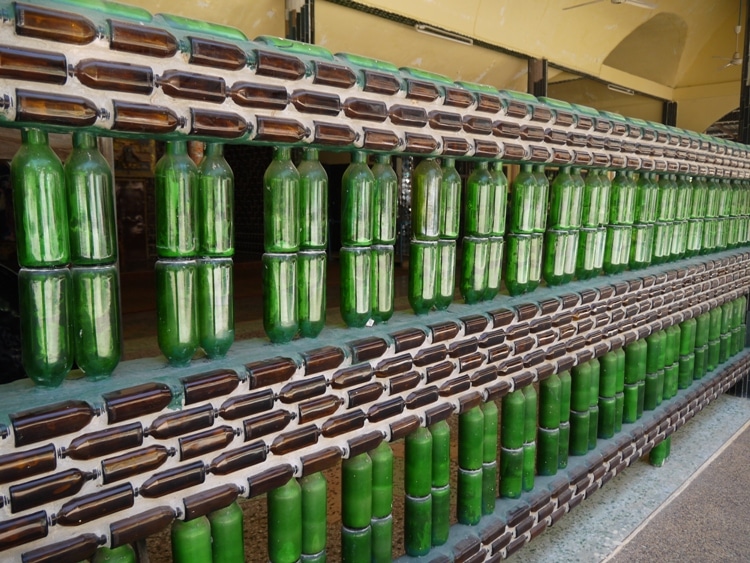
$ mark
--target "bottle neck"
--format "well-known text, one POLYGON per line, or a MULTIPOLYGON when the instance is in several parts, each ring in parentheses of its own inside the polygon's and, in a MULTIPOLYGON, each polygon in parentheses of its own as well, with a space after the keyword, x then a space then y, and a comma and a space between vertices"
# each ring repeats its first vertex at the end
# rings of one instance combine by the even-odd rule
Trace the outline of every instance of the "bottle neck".
POLYGON ((303 156, 303 160, 308 161, 317 161, 319 158, 319 154, 318 149, 312 148, 308 148, 304 150, 303 156))
POLYGON ((479 169, 488 170, 488 162, 486 161, 479 161, 475 163, 475 168, 479 169))
POLYGON ((172 155, 187 155, 187 141, 168 141, 166 144, 166 153, 172 155))
POLYGON ((447 157, 442 159, 442 163, 443 167, 448 168, 455 168, 455 159, 453 158, 447 157))
POLYGON ((96 137, 90 133, 84 132, 75 132, 73 135, 73 146, 76 148, 88 149, 92 149, 96 147, 96 137))
POLYGON ((351 162, 354 163, 364 163, 366 164, 367 159, 367 155, 365 152, 361 151, 355 151, 352 153, 351 162))
POLYGON ((287 160, 291 160, 291 147, 276 147, 274 153, 274 160, 281 160, 285 161, 287 160))
POLYGON ((522 172, 527 173, 533 173, 533 164, 523 163, 520 167, 522 172))
POLYGON ((48 145, 48 132, 38 129, 23 129, 21 135, 22 133, 22 141, 24 144, 35 145, 48 145))
MULTIPOLYGON (((391 163, 391 159, 390 155, 379 155, 376 157, 377 163, 385 165, 390 165, 391 163)), ((433 161, 434 163, 434 158, 433 161)))
POLYGON ((219 143, 206 143, 204 151, 204 156, 223 156, 223 144, 219 143))

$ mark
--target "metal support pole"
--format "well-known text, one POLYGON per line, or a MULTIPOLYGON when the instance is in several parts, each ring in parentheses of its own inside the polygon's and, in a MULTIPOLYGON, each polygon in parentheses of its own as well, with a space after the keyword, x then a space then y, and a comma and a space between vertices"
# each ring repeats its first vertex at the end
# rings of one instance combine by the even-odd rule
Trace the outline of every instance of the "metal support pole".
POLYGON ((532 58, 528 60, 528 84, 527 88, 528 92, 538 97, 541 96, 547 96, 548 80, 548 61, 545 59, 540 59, 532 58))
POLYGON ((677 102, 668 100, 663 102, 662 117, 662 123, 666 125, 676 126, 677 120, 677 102))
POLYGON ((745 33, 743 49, 743 57, 740 90, 740 109, 739 114, 738 137, 739 142, 746 144, 750 144, 750 67, 748 63, 748 58, 750 55, 750 35, 747 31, 750 24, 750 0, 745 1, 746 16, 745 21, 745 33))
POLYGON ((311 44, 315 43, 314 34, 314 0, 286 0, 285 13, 286 11, 286 34, 287 38, 311 44))

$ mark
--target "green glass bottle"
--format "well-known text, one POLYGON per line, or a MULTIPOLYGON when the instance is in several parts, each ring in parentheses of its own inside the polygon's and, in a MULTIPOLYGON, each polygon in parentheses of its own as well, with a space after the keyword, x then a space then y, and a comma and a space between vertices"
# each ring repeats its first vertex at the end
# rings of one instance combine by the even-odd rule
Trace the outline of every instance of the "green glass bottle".
POLYGON ((565 263, 567 252, 567 246, 571 238, 570 236, 571 232, 566 230, 556 230, 550 229, 545 234, 543 276, 547 284, 551 286, 555 286, 564 283, 565 279, 565 263))
POLYGON ((489 237, 489 246, 487 268, 487 284, 483 293, 482 300, 488 301, 493 299, 499 292, 501 281, 501 277, 504 249, 504 241, 503 237, 493 237, 489 237))
POLYGON ((573 227, 571 212, 573 197, 576 186, 572 176, 570 167, 564 166, 559 169, 557 176, 553 181, 550 188, 550 203, 548 215, 548 227, 552 229, 568 229, 573 227))
POLYGON ((437 295, 435 301, 435 308, 438 310, 444 310, 448 308, 452 302, 455 289, 456 252, 457 244, 455 240, 445 239, 438 240, 438 268, 437 295))
POLYGON ((463 251, 462 272, 460 284, 460 291, 465 303, 472 304, 480 302, 484 297, 488 285, 489 261, 489 249, 490 251, 489 239, 485 237, 477 238, 466 236, 463 240, 463 251))
POLYGON ((689 219, 688 222, 686 256, 690 257, 697 256, 700 252, 702 245, 704 223, 703 219, 689 219))
POLYGON ((19 273, 19 294, 22 362, 26 374, 38 387, 56 387, 60 385, 71 368, 74 358, 74 346, 72 338, 71 295, 71 275, 67 268, 53 270, 41 269, 21 269, 19 273))
MULTIPOLYGON (((404 549, 408 557, 416 557, 427 555, 430 551, 432 535, 432 499, 430 495, 420 498, 416 498, 406 494, 404 505, 404 549)), ((460 503, 458 509, 460 512, 460 503)))
POLYGON ((436 240, 440 233, 440 194, 442 182, 442 171, 436 160, 432 158, 428 158, 419 163, 414 170, 413 175, 412 206, 412 233, 415 240, 426 241, 436 240))
POLYGON ((439 233, 441 239, 450 239, 454 240, 458 238, 459 233, 461 205, 461 178, 455 167, 455 159, 451 158, 443 158, 441 171, 442 175, 439 200, 439 233))
POLYGON ((531 261, 532 235, 519 235, 509 234, 507 238, 508 248, 506 256, 505 285, 510 295, 514 296, 522 294, 529 291, 529 285, 531 261))
POLYGON ((341 296, 340 307, 342 318, 349 327, 364 327, 371 318, 372 297, 371 292, 371 247, 345 247, 340 250, 341 274, 341 296))
POLYGON ((174 563, 212 563, 211 534, 210 524, 206 516, 202 516, 189 521, 175 520, 172 526, 171 531, 172 558, 174 563))
POLYGON ((395 243, 396 237, 396 223, 398 178, 391 164, 391 157, 387 155, 378 155, 372 169, 374 180, 372 192, 373 199, 372 206, 372 222, 373 244, 380 245, 391 245, 395 243))
POLYGON ((500 428, 501 436, 501 444, 504 448, 515 450, 522 448, 524 442, 525 424, 525 398, 523 390, 519 389, 507 395, 502 400, 501 417, 501 424, 500 428))
POLYGON ((676 197, 676 201, 675 220, 687 220, 690 216, 692 200, 692 187, 687 177, 683 175, 678 175, 676 180, 677 184, 676 197))
POLYGON ((197 295, 198 323, 200 339, 200 345, 210 359, 221 358, 225 356, 234 341, 235 330, 234 323, 233 298, 233 263, 231 258, 217 258, 213 259, 202 259, 197 262, 197 295))
POLYGON ((318 336, 324 327, 326 319, 326 293, 327 257, 325 251, 308 250, 297 253, 297 281, 298 315, 299 331, 301 336, 310 338, 318 336))
POLYGON ((168 141, 166 145, 165 153, 156 164, 154 172, 156 208, 156 244, 157 254, 163 258, 187 258, 196 256, 198 251, 197 223, 199 202, 197 197, 198 177, 198 169, 188 155, 186 141, 168 141))
POLYGON ((263 181, 264 193, 263 197, 264 215, 264 248, 266 253, 275 253, 296 252, 299 248, 300 235, 299 222, 299 203, 300 175, 291 160, 291 149, 287 147, 277 147, 274 151, 273 160, 264 173, 263 181))
POLYGON ((622 170, 618 170, 611 186, 610 205, 609 224, 614 225, 629 225, 633 223, 635 203, 636 187, 635 183, 626 171, 622 170))
MULTIPOLYGON (((297 256, 293 253, 266 253, 262 255, 263 311, 263 323, 266 334, 273 343, 286 343, 293 339, 298 330, 297 263, 297 256)), ((367 273, 367 280, 369 285, 369 267, 367 273)))
POLYGON ((296 563, 302 553, 302 510, 301 487, 296 479, 292 478, 286 484, 274 489, 267 494, 268 549, 269 559, 272 563, 296 563))
POLYGON ((573 167, 571 170, 571 177, 573 181, 573 188, 571 193, 570 210, 570 228, 577 229, 581 227, 582 215, 582 208, 583 194, 585 186, 585 182, 583 178, 579 167, 573 167))
POLYGON ((693 179, 692 186, 693 194, 691 203, 690 218, 695 219, 701 219, 705 218, 706 214, 707 193, 708 187, 705 177, 700 176, 693 179))
POLYGON ((545 173, 543 164, 538 164, 533 167, 536 184, 536 194, 534 198, 536 206, 534 224, 534 232, 540 234, 544 232, 547 220, 547 212, 550 184, 545 173))
POLYGON ((199 220, 198 225, 199 251, 200 255, 206 257, 231 257, 234 253, 234 175, 232 170, 223 155, 223 145, 219 143, 207 143, 204 152, 204 157, 198 169, 199 220))
POLYGON ((653 245, 654 228, 653 224, 635 224, 632 228, 632 235, 629 264, 630 269, 638 269, 647 267, 651 264, 653 245))
POLYGON ((482 409, 478 407, 475 407, 459 415, 458 456, 458 464, 462 469, 471 470, 481 469, 483 461, 483 446, 485 437, 484 430, 484 415, 482 409))
POLYGON ((372 463, 372 514, 373 518, 384 518, 390 515, 392 511, 393 501, 393 475, 394 455, 391 447, 388 442, 384 441, 376 448, 369 453, 372 463))
POLYGON ((641 171, 638 174, 637 180, 635 180, 634 223, 649 223, 649 209, 648 205, 650 194, 651 185, 649 177, 649 172, 641 171))
POLYGON ((70 253, 71 262, 76 265, 103 264, 114 263, 117 259, 117 250, 116 227, 112 173, 108 164, 97 148, 95 137, 89 133, 77 132, 73 134, 73 149, 65 163, 64 167, 68 206, 70 253))
POLYGON ((302 554, 312 556, 325 552, 327 536, 327 480, 321 471, 300 478, 301 498, 302 532, 302 554))
POLYGON ((532 164, 522 163, 519 172, 513 181, 511 195, 511 206, 509 228, 509 232, 517 234, 530 234, 535 231, 537 214, 537 203, 534 199, 538 196, 537 189, 537 180, 533 172, 532 164))
POLYGON ((598 228, 592 228, 582 227, 579 232, 578 245, 576 263, 575 275, 577 279, 582 280, 590 279, 598 274, 598 270, 596 266, 598 235, 598 228))
POLYGON ((227 506, 207 514, 211 529, 211 539, 213 563, 244 563, 243 511, 236 501, 227 506))
POLYGON ((115 266, 100 266, 96 267, 77 267, 72 269, 72 277, 75 308, 73 314, 75 353, 76 363, 89 379, 98 379, 108 377, 119 363, 121 355, 121 346, 119 277, 115 266))
MULTIPOLYGON (((530 237, 529 254, 528 279, 526 286, 526 292, 534 291, 540 284, 542 277, 543 255, 543 247, 544 235, 540 233, 535 233, 530 237)), ((572 267, 571 272, 574 272, 575 260, 575 255, 573 255, 572 267)))
POLYGON ((394 310, 394 247, 389 245, 372 245, 371 250, 371 265, 372 269, 371 290, 371 317, 374 322, 381 323, 388 321, 392 317, 394 310))
POLYGON ((327 173, 318 159, 318 150, 313 148, 306 148, 303 153, 303 158, 298 167, 300 178, 299 202, 300 248, 306 250, 324 250, 327 244, 328 230, 328 178, 327 173))
POLYGON ((500 160, 493 163, 492 177, 493 179, 493 188, 494 194, 492 199, 490 235, 496 237, 501 237, 505 235, 508 192, 508 181, 503 171, 503 164, 500 160))
POLYGON ((605 273, 610 274, 616 274, 625 271, 629 262, 632 237, 632 226, 628 225, 609 225, 607 229, 606 243, 603 267, 605 273))
POLYGON ((600 204, 599 225, 604 227, 608 222, 610 205, 611 191, 611 181, 608 172, 604 171, 600 175, 601 186, 600 197, 600 204))
POLYGON ((494 179, 486 161, 478 161, 466 182, 466 194, 464 210, 464 236, 485 237, 490 234, 492 226, 492 214, 494 207, 494 179))
POLYGON ((196 295, 196 262, 188 260, 159 260, 155 266, 157 295, 157 336, 159 347, 171 365, 182 366, 189 364, 199 345, 198 317, 196 295))
POLYGON ((372 222, 372 194, 375 179, 368 165, 366 153, 356 150, 352 155, 352 160, 342 177, 341 243, 345 247, 358 247, 371 245, 373 241, 372 222))
POLYGON ((437 241, 423 241, 413 240, 410 245, 409 285, 408 300, 415 313, 420 314, 427 314, 433 307, 437 298, 437 287, 439 258, 437 241))
POLYGON ((345 459, 341 466, 341 520, 343 525, 348 528, 357 530, 369 527, 372 516, 372 462, 367 452, 351 458, 345 459))
POLYGON ((582 218, 581 223, 582 227, 599 227, 599 213, 602 184, 598 170, 592 168, 586 176, 582 201, 582 218))
POLYGON ((91 563, 136 563, 136 556, 135 552, 131 546, 126 544, 112 549, 105 547, 99 547, 91 560, 91 563))
POLYGON ((70 254, 64 173, 62 164, 48 144, 48 134, 44 131, 33 129, 24 129, 21 133, 23 142, 10 164, 10 176, 13 193, 17 251, 19 266, 26 268, 39 268, 66 265, 70 260, 70 254))

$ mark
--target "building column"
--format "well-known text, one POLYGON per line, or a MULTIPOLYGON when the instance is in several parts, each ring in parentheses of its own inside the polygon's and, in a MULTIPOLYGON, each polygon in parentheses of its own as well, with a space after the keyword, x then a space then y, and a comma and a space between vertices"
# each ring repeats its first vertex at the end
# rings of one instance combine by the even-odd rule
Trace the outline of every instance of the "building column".
POLYGON ((666 100, 663 102, 662 115, 662 123, 666 125, 672 126, 676 126, 677 120, 677 101, 672 101, 666 100))
POLYGON ((286 30, 286 38, 312 44, 315 42, 314 35, 314 0, 285 0, 286 30))
POLYGON ((527 88, 528 92, 538 97, 547 96, 548 76, 548 61, 544 59, 529 58, 528 63, 528 84, 527 88))
MULTIPOLYGON (((740 105, 738 131, 738 141, 745 144, 750 144, 750 67, 748 59, 750 55, 750 35, 747 30, 744 35, 743 56, 742 69, 740 87, 740 105)), ((750 23, 750 0, 748 0, 745 7, 746 18, 745 27, 745 31, 750 23)))

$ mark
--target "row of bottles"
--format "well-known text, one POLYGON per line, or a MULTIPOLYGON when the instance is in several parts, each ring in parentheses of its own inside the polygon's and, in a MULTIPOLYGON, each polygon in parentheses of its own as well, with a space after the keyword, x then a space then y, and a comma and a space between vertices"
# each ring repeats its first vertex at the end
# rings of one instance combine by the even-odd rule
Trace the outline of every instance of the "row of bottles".
MULTIPOLYGON (((463 188, 453 159, 425 159, 414 169, 408 300, 417 314, 450 306, 456 284, 467 304, 495 298, 503 283, 512 296, 532 291, 544 280, 549 287, 606 273, 613 274, 671 260, 738 246, 750 241, 750 186, 745 182, 649 173, 618 170, 611 181, 608 174, 592 168, 583 176, 579 168, 562 166, 549 184, 542 165, 523 164, 510 190, 500 162, 477 161, 463 188), (458 234, 463 233, 460 274, 456 275, 458 234)), ((24 316, 24 357, 28 374, 43 385, 58 385, 75 359, 87 375, 100 378, 112 372, 120 358, 119 299, 111 172, 87 132, 74 135, 75 148, 64 168, 49 147, 45 132, 28 129, 13 166, 24 316)), ((171 365, 186 365, 200 347, 210 359, 224 357, 234 340, 232 256, 234 252, 234 178, 220 145, 209 143, 199 167, 191 161, 184 141, 171 141, 155 168, 158 313, 158 344, 171 365)), ((264 177, 263 321, 271 342, 287 342, 296 336, 316 337, 325 326, 328 228, 328 178, 315 149, 305 149, 299 169, 291 162, 291 148, 278 147, 264 177)), ((347 326, 358 327, 389 320, 394 311, 394 252, 398 180, 387 155, 380 155, 370 169, 365 152, 356 152, 342 179, 341 315, 347 326)))
MULTIPOLYGON (((550 476, 567 467, 570 456, 581 456, 596 448, 599 439, 609 439, 622 430, 624 424, 633 423, 729 359, 744 347, 747 298, 743 296, 698 316, 676 324, 548 378, 504 395, 500 402, 491 399, 458 415, 455 442, 451 441, 451 426, 445 419, 412 431, 404 439, 403 481, 404 501, 403 533, 405 553, 412 557, 424 556, 448 541, 452 508, 459 524, 477 526, 485 515, 494 513, 497 498, 517 499, 535 487, 535 475, 550 476), (455 504, 451 507, 452 481, 455 485, 455 504), (456 461, 456 474, 452 479, 451 458, 456 461)), ((359 453, 341 462, 341 561, 391 562, 393 546, 394 453, 388 442, 382 442, 368 453, 359 453)), ((322 472, 291 480, 268 493, 268 552, 271 563, 326 560, 327 484, 322 472)), ((173 542, 187 526, 203 530, 194 540, 209 555, 208 523, 174 523, 173 542)), ((651 462, 659 466, 668 454, 669 441, 656 447, 651 462)), ((179 557, 188 552, 181 545, 174 561, 188 561, 179 557)))
POLYGON ((61 383, 75 362, 90 379, 108 377, 121 359, 121 345, 119 303, 119 277, 116 265, 117 244, 112 174, 108 164, 97 148, 95 136, 80 131, 73 135, 73 150, 64 165, 50 147, 47 132, 26 128, 22 133, 22 144, 11 163, 11 184, 13 190, 18 262, 21 267, 19 275, 19 296, 21 313, 22 363, 29 378, 38 386, 55 387, 61 383))
POLYGON ((508 181, 502 169, 502 163, 496 160, 491 171, 487 162, 479 161, 467 180, 465 188, 463 234, 464 232, 462 269, 459 288, 465 303, 475 303, 493 299, 500 291, 506 224, 506 211, 508 192, 508 181))
POLYGON ((371 169, 367 164, 367 153, 355 152, 342 178, 341 205, 341 247, 339 254, 341 269, 341 291, 340 310, 343 321, 350 327, 361 327, 375 323, 386 322, 394 313, 394 244, 396 240, 396 225, 398 181, 389 156, 380 154, 371 169))
POLYGON ((456 253, 461 207, 461 179, 455 167, 455 159, 443 158, 442 166, 434 159, 430 158, 422 161, 414 170, 413 179, 411 219, 412 237, 410 245, 409 292, 409 303, 416 314, 424 314, 433 309, 444 310, 452 303, 455 286, 456 253))
MULTIPOLYGON (((657 182, 653 173, 640 172, 637 182, 632 173, 619 169, 611 182, 608 173, 591 168, 584 179, 579 168, 562 166, 550 186, 542 166, 522 165, 510 191, 500 163, 477 162, 465 185, 461 226, 461 182, 452 158, 443 159, 442 166, 428 157, 414 169, 408 300, 417 314, 449 307, 456 283, 457 239, 463 231, 461 271, 458 286, 465 302, 474 303, 496 297, 503 279, 511 296, 532 291, 543 281, 552 286, 605 273, 613 274, 651 264, 739 244, 749 239, 748 192, 745 185, 713 184, 681 177, 680 186, 666 173, 657 182), (703 223, 714 220, 711 232, 725 233, 722 246, 704 234, 703 223), (694 243, 688 243, 688 233, 694 233, 694 243)), ((296 336, 317 337, 325 323, 325 295, 327 230, 327 177, 314 149, 306 149, 298 170, 292 162, 290 148, 278 148, 264 177, 265 251, 263 258, 264 326, 271 342, 287 342, 296 336)), ((365 152, 355 152, 342 178, 341 316, 348 326, 359 327, 388 320, 393 313, 397 178, 388 156, 380 155, 370 169, 365 152)))
MULTIPOLYGON (((703 314, 655 332, 647 337, 576 366, 571 370, 555 375, 540 383, 537 471, 539 475, 555 475, 558 469, 567 467, 567 455, 583 455, 597 446, 597 439, 609 439, 622 429, 623 423, 633 423, 640 419, 645 411, 651 411, 700 379, 743 349, 745 345, 747 298, 743 296, 703 314)), ((663 463, 667 444, 657 451, 655 464, 663 463)), ((503 408, 512 407, 512 393, 503 400, 503 408)))
POLYGON ((272 342, 289 342, 299 331, 304 336, 315 336, 322 330, 325 320, 326 245, 328 232, 327 213, 328 178, 317 159, 317 150, 308 148, 298 171, 291 160, 291 149, 282 147, 275 150, 273 160, 266 171, 263 179, 264 231, 263 280, 264 316, 264 329, 272 342))
POLYGON ((159 259, 155 267, 157 295, 157 335, 160 349, 171 365, 187 365, 200 347, 210 359, 225 356, 234 339, 233 294, 234 213, 234 175, 223 155, 223 145, 209 143, 198 167, 189 156, 186 141, 166 142, 165 153, 155 166, 156 234, 156 248, 159 259))

